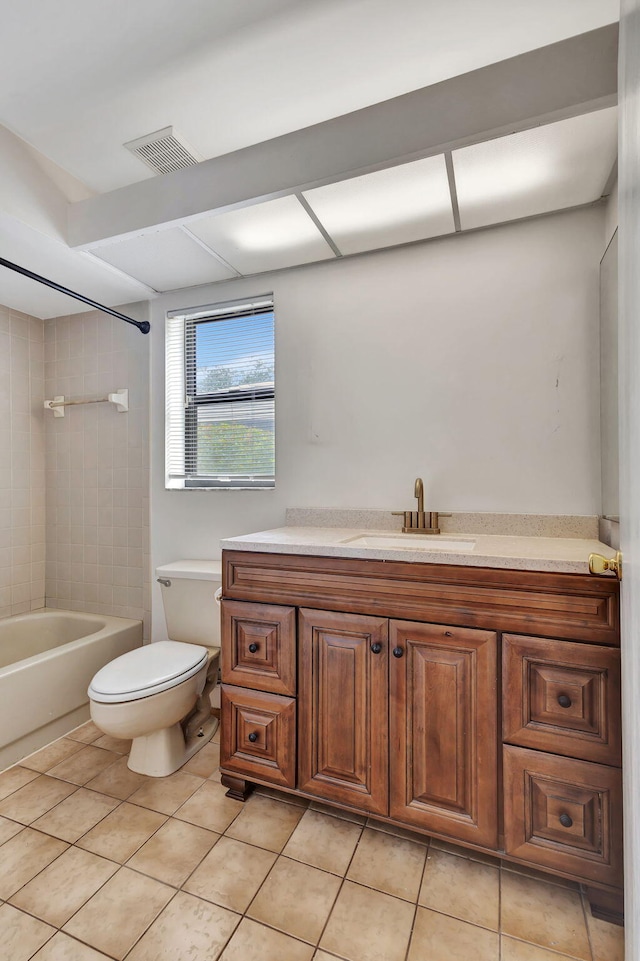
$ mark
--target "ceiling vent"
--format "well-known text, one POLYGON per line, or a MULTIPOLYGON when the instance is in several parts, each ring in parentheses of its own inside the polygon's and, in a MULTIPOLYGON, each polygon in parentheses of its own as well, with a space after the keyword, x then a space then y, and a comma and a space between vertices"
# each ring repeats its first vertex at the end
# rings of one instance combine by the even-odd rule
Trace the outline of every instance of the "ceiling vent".
POLYGON ((197 154, 185 140, 174 132, 173 127, 169 126, 124 144, 124 146, 156 173, 165 174, 201 162, 204 158, 197 154))

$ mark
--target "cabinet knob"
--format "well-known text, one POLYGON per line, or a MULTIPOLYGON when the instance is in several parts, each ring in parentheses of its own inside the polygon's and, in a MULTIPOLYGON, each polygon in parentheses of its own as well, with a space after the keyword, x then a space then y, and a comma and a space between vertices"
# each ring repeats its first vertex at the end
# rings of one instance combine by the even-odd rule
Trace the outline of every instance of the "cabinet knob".
POLYGON ((258 650, 258 644, 254 642, 253 642, 249 645, 248 649, 250 653, 256 653, 258 650))
POLYGON ((379 654, 382 650, 382 644, 377 642, 376 642, 372 644, 370 649, 373 654, 379 654))
POLYGON ((560 814, 559 821, 563 827, 569 828, 573 825, 573 821, 571 817, 566 813, 560 814))
POLYGON ((255 743, 258 739, 258 734, 254 732, 250 732, 248 736, 248 740, 253 743, 255 743))
POLYGON ((571 698, 565 694, 560 694, 557 699, 560 706, 564 708, 569 708, 572 704, 571 698))
POLYGON ((402 648, 398 646, 398 647, 394 648, 392 653, 394 657, 398 658, 402 657, 404 652, 402 648))

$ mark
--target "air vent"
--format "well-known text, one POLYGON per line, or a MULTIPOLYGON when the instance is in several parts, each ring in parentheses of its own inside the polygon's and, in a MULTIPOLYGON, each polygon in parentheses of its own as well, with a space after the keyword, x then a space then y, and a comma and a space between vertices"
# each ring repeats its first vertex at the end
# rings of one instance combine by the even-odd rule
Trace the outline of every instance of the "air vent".
POLYGON ((204 158, 200 156, 187 144, 185 140, 174 132, 173 127, 169 126, 124 144, 125 147, 141 160, 156 173, 165 174, 201 162, 204 158))

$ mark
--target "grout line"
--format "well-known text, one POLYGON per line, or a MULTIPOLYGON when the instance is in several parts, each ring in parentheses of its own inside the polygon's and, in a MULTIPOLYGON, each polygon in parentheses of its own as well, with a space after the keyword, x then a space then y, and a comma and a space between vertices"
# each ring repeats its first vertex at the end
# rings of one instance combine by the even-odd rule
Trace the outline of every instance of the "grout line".
POLYGON ((429 853, 431 846, 431 839, 427 836, 427 842, 424 862, 416 897, 415 904, 414 914, 411 926, 405 957, 405 961, 408 961, 410 951, 417 918, 420 895, 424 881, 429 857, 429 853))
POLYGON ((580 896, 587 936, 587 939, 591 955, 592 961, 596 961, 596 956, 593 947, 591 936, 590 927, 588 921, 588 916, 587 912, 590 908, 588 909, 586 894, 581 890, 578 895, 580 896))

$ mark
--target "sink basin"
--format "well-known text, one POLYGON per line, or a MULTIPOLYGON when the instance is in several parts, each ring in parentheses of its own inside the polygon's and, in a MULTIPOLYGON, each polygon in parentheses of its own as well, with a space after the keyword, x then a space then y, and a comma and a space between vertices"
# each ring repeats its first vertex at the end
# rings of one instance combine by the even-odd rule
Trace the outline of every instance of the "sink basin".
POLYGON ((382 549, 395 549, 432 551, 468 552, 475 548, 475 540, 437 535, 383 534, 371 534, 363 533, 343 539, 340 543, 346 545, 356 547, 382 549))

